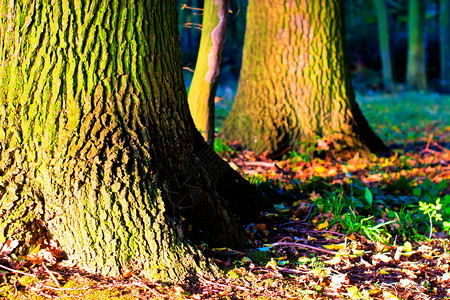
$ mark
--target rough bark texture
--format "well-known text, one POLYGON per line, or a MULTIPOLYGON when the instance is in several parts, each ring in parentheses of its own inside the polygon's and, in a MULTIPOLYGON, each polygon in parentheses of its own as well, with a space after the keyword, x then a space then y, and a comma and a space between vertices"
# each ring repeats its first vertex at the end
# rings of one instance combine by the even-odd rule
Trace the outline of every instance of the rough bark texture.
POLYGON ((425 48, 425 0, 409 0, 409 5, 408 28, 409 32, 408 45, 407 71, 406 78, 406 84, 410 89, 417 90, 423 90, 427 88, 426 71, 425 48))
POLYGON ((387 9, 386 0, 375 0, 375 4, 377 13, 378 35, 379 40, 380 54, 382 62, 382 73, 384 88, 389 91, 391 91, 393 87, 393 78, 391 58, 390 47, 390 39, 388 17, 387 9))
POLYGON ((17 237, 25 248, 44 234, 58 240, 67 254, 86 270, 107 275, 118 276, 125 268, 151 279, 179 281, 198 272, 215 270, 183 238, 184 229, 190 227, 190 237, 217 245, 237 245, 242 241, 233 216, 227 210, 228 206, 250 213, 257 213, 257 194, 212 151, 196 130, 189 113, 181 68, 175 1, 82 1, 54 0, 51 5, 44 1, 1 1, 0 13, 0 107, 0 242, 17 237), (233 197, 233 191, 238 191, 241 197, 233 197), (181 214, 185 219, 184 223, 178 221, 181 214))
POLYGON ((373 133, 355 101, 346 60, 344 41, 343 0, 333 0, 303 1, 297 0, 249 0, 246 35, 243 57, 243 62, 237 95, 230 113, 224 124, 222 134, 227 140, 238 141, 246 147, 259 152, 267 151, 275 155, 289 148, 300 149, 299 143, 314 145, 319 137, 335 145, 337 151, 383 152, 388 150, 380 139, 373 133))
POLYGON ((225 43, 229 0, 206 0, 204 6, 202 28, 202 34, 198 56, 195 71, 189 91, 188 101, 193 120, 197 127, 209 144, 213 145, 215 132, 214 120, 215 104, 215 96, 220 76, 223 48, 225 43))
POLYGON ((450 93, 450 0, 440 0, 440 10, 439 14, 440 32, 440 41, 441 79, 441 91, 445 93, 450 93))

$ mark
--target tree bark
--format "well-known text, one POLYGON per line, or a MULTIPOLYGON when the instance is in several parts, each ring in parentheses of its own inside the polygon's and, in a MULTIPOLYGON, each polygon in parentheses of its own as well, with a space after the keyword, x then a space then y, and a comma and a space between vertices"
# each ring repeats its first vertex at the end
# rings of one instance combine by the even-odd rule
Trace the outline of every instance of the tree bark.
POLYGON ((450 0, 440 0, 440 11, 439 15, 440 31, 440 45, 441 79, 441 92, 449 94, 450 92, 450 0))
POLYGON ((195 71, 189 91, 188 98, 189 107, 195 124, 204 137, 208 144, 213 145, 215 132, 214 120, 215 106, 215 96, 220 77, 223 47, 225 43, 229 0, 206 0, 204 5, 202 27, 202 34, 195 71))
POLYGON ((3 1, 0 5, 0 37, 0 227, 0 243, 11 237, 22 241, 22 251, 44 235, 59 241, 64 251, 84 269, 105 275, 118 276, 125 269, 154 280, 180 281, 199 272, 215 272, 215 268, 183 238, 187 235, 196 242, 201 240, 214 245, 239 245, 243 242, 234 216, 228 208, 248 216, 258 214, 259 195, 206 144, 196 129, 190 116, 182 76, 175 1, 82 1, 56 0, 51 3, 24 0, 20 1, 3 1))
POLYGON ((390 47, 389 28, 387 9, 386 0, 375 0, 375 4, 377 13, 378 25, 378 34, 380 51, 382 63, 382 73, 384 88, 389 91, 392 91, 393 87, 393 81, 392 68, 390 47))
POLYGON ((356 103, 348 69, 344 44, 344 0, 297 1, 291 0, 251 0, 248 7, 246 37, 243 56, 243 62, 237 95, 230 113, 223 126, 222 136, 230 141, 237 141, 246 147, 260 153, 266 151, 274 155, 282 153, 288 149, 300 149, 302 145, 315 145, 319 138, 333 145, 335 152, 359 151, 365 153, 369 151, 380 153, 389 150, 372 131, 356 103))
POLYGON ((425 48, 425 0, 409 0, 409 6, 408 29, 409 30, 408 49, 406 83, 407 87, 414 90, 424 90, 427 88, 426 71, 425 48))

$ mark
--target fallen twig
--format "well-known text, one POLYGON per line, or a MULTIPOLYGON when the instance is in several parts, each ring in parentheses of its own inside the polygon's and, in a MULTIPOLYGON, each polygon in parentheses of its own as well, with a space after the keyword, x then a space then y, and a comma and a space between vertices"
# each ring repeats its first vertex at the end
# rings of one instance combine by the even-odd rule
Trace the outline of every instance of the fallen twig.
POLYGON ((49 275, 53 281, 58 286, 56 287, 60 287, 60 284, 56 278, 50 270, 46 267, 45 263, 42 264, 43 267, 49 275))
POLYGON ((251 161, 245 162, 245 161, 241 163, 245 166, 255 166, 271 168, 273 167, 277 167, 275 163, 273 162, 255 161, 251 161))
POLYGON ((216 282, 211 281, 201 276, 198 276, 199 280, 205 284, 207 284, 220 287, 223 288, 234 288, 243 291, 247 291, 250 289, 242 286, 231 284, 224 284, 216 282))
POLYGON ((333 251, 332 251, 304 244, 297 243, 291 242, 279 242, 277 243, 273 243, 272 246, 288 246, 304 248, 311 249, 313 250, 322 252, 327 253, 332 255, 336 255, 338 253, 333 251))
POLYGON ((295 269, 291 269, 279 267, 277 265, 277 269, 279 272, 293 274, 305 274, 309 272, 297 270, 295 269))
POLYGON ((426 151, 429 150, 429 147, 433 137, 433 134, 430 134, 427 144, 424 150, 422 151, 426 151))
POLYGON ((7 266, 0 265, 0 268, 11 272, 20 274, 27 275, 32 277, 37 278, 37 276, 33 274, 28 273, 20 271, 6 267, 7 266))
POLYGON ((335 235, 343 236, 344 237, 348 235, 340 233, 339 232, 324 230, 316 230, 314 231, 309 231, 307 232, 323 233, 327 233, 335 235))
POLYGON ((449 153, 450 151, 450 150, 449 150, 444 147, 443 147, 437 143, 436 142, 432 144, 434 145, 434 146, 447 153, 449 153))

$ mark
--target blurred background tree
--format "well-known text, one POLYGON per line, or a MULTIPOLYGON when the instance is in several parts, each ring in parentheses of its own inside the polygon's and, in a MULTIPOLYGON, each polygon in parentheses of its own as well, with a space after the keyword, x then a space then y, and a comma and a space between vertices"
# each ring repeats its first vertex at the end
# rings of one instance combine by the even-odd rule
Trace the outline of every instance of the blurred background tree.
MULTIPOLYGON (((353 86, 357 94, 367 95, 389 91, 389 79, 383 79, 383 65, 389 66, 389 63, 383 63, 382 49, 387 46, 380 43, 383 33, 379 37, 380 16, 377 17, 376 1, 358 0, 344 0, 346 49, 353 86)), ((216 127, 221 127, 232 105, 237 89, 242 57, 248 0, 230 0, 230 7, 231 12, 228 21, 228 30, 223 55, 223 64, 220 82, 216 94, 222 100, 216 104, 216 127)), ((445 47, 445 36, 448 32, 445 20, 446 11, 445 6, 446 0, 426 0, 423 7, 424 17, 424 55, 426 69, 420 72, 425 73, 427 90, 431 92, 444 92, 449 89, 448 77, 445 64, 449 59, 444 58, 450 54, 445 47)), ((390 48, 392 80, 391 87, 392 92, 398 92, 406 89, 409 26, 408 28, 410 0, 385 0, 386 6, 386 14, 387 24, 390 36, 384 38, 390 48)), ((196 15, 196 11, 181 9, 183 4, 199 8, 203 7, 203 0, 179 0, 179 12, 181 36, 183 66, 194 70, 201 33, 199 29, 189 28, 189 23, 201 24, 201 17, 196 15)), ((192 76, 192 70, 185 69, 184 73, 186 85, 189 89, 192 76)))
POLYGON ((440 44, 440 55, 441 77, 441 92, 446 93, 450 93, 450 0, 440 0, 439 20, 440 44))
POLYGON ((425 0, 409 0, 408 41, 408 58, 407 65, 406 84, 408 88, 415 90, 426 90, 427 88, 425 51, 426 47, 425 30, 425 0))
POLYGON ((229 0, 206 0, 204 5, 201 30, 202 30, 200 46, 193 78, 190 87, 188 101, 192 117, 197 128, 202 134, 207 142, 211 145, 214 141, 215 131, 215 115, 214 117, 216 92, 220 77, 221 70, 222 56, 226 35, 229 0))
POLYGON ((346 56, 343 0, 323 0, 311 2, 302 2, 287 0, 249 0, 243 59, 238 90, 234 104, 223 126, 220 136, 229 141, 237 141, 245 147, 258 153, 267 152, 272 155, 283 153, 288 149, 301 150, 307 145, 315 145, 319 139, 327 143, 326 150, 330 152, 387 152, 387 148, 375 135, 370 128, 356 103, 347 64, 346 56))
POLYGON ((382 75, 384 88, 388 91, 392 91, 394 82, 393 81, 392 66, 391 59, 389 25, 389 21, 386 0, 374 0, 375 5, 377 14, 378 32, 380 55, 382 63, 382 75))

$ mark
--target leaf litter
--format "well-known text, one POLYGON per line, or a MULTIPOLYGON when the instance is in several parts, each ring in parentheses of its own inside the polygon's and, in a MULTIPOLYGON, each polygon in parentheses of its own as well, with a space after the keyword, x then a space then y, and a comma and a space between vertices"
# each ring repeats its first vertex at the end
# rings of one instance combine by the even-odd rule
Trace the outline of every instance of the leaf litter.
MULTIPOLYGON (((199 275, 197 282, 184 285, 162 285, 146 281, 124 273, 123 280, 114 280, 95 276, 79 271, 74 263, 62 260, 62 254, 56 241, 44 242, 20 259, 12 254, 18 242, 9 239, 0 248, 0 296, 9 299, 27 299, 32 295, 47 299, 78 299, 104 292, 112 299, 248 299, 252 298, 277 299, 450 299, 450 243, 447 232, 433 232, 432 239, 419 239, 392 237, 388 243, 371 238, 362 231, 356 232, 343 229, 330 211, 316 210, 317 200, 323 198, 323 184, 328 188, 340 186, 343 193, 351 193, 351 184, 356 180, 366 186, 362 198, 375 202, 384 192, 399 195, 406 192, 399 181, 403 177, 410 184, 409 189, 421 187, 426 179, 437 185, 449 178, 450 150, 436 146, 430 141, 422 149, 389 158, 377 157, 366 159, 357 156, 349 160, 315 159, 302 161, 292 157, 277 161, 245 151, 229 153, 223 156, 237 166, 242 175, 259 184, 267 197, 277 199, 273 211, 262 213, 258 223, 246 225, 249 248, 240 251, 227 248, 207 249, 203 252, 224 270, 222 278, 209 278, 199 275), (25 277, 33 279, 26 283, 25 277), (263 189, 267 182, 270 188, 263 189)), ((442 197, 449 193, 448 185, 437 194, 442 197)))
MULTIPOLYGON (((137 278, 125 269, 122 279, 105 278, 81 271, 74 262, 64 260, 56 241, 44 241, 22 258, 13 254, 18 241, 8 240, 0 246, 0 299, 263 299, 450 299, 450 217, 450 188, 448 182, 450 178, 450 126, 438 122, 413 126, 387 126, 385 122, 376 129, 383 139, 390 142, 395 156, 363 158, 358 156, 343 158, 328 156, 315 157, 290 151, 281 160, 273 160, 264 155, 256 155, 249 151, 237 151, 239 145, 220 145, 221 156, 248 180, 257 185, 274 206, 272 211, 263 212, 256 223, 244 225, 248 240, 247 249, 210 248, 205 244, 197 246, 224 271, 220 278, 209 278, 199 274, 196 281, 178 285, 165 285, 137 278), (406 141, 402 144, 394 144, 395 141, 406 141)), ((326 151, 328 142, 319 139, 315 148, 326 151)))

